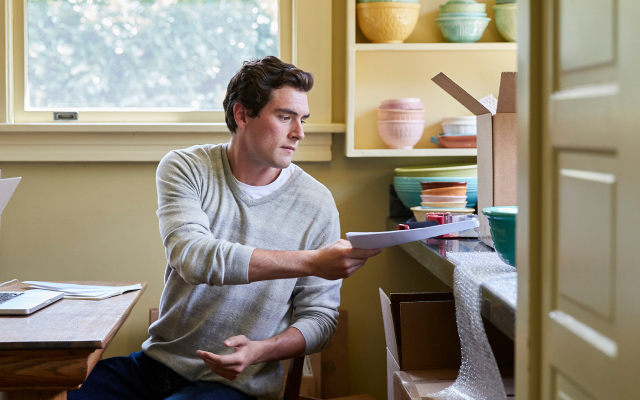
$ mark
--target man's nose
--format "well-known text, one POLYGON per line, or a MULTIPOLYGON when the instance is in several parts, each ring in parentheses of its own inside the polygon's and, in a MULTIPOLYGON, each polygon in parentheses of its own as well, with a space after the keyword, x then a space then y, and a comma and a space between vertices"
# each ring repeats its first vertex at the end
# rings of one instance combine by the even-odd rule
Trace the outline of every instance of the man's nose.
POLYGON ((305 136, 302 121, 296 121, 294 125, 294 127, 291 133, 292 137, 296 138, 298 140, 303 140, 305 136))

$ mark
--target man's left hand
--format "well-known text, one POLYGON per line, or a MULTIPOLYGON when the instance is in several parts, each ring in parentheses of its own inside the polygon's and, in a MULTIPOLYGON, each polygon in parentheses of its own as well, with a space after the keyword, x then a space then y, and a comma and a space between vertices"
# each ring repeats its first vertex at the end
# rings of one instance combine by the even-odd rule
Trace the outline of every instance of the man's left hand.
POLYGON ((260 347, 259 342, 252 341, 243 335, 231 337, 224 341, 225 346, 234 348, 234 353, 226 355, 219 355, 209 352, 200 350, 196 351, 198 355, 214 373, 229 380, 235 380, 246 368, 254 363, 258 359, 260 352, 260 347))

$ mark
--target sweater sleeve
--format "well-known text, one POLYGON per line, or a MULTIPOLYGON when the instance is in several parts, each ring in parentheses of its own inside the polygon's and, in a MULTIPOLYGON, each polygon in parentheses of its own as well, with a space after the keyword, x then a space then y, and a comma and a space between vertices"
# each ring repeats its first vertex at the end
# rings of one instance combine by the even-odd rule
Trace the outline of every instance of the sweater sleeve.
MULTIPOLYGON (((338 308, 340 301, 340 290, 342 283, 342 279, 330 281, 319 277, 311 276, 298 279, 293 294, 293 301, 294 321, 292 325, 301 332, 306 342, 305 354, 312 354, 320 351, 327 346, 337 326, 338 308)), ((312 245, 315 249, 323 247, 337 241, 340 237, 340 225, 336 209, 333 220, 323 229, 324 234, 312 245)))
POLYGON ((158 198, 158 210, 159 226, 168 263, 188 284, 229 285, 249 283, 248 274, 250 257, 254 248, 214 237, 210 229, 209 217, 202 208, 202 191, 204 186, 201 182, 209 172, 206 165, 190 154, 171 152, 160 161, 156 176, 158 198))

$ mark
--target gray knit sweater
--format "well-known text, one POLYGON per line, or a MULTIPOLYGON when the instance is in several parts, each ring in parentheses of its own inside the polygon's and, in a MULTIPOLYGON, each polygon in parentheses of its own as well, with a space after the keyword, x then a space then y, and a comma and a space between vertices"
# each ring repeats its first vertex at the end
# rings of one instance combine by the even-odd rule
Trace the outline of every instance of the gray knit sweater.
POLYGON ((338 213, 332 195, 325 187, 299 168, 284 185, 273 193, 260 199, 250 199, 238 186, 230 170, 225 144, 196 146, 168 153, 160 163, 157 171, 158 209, 159 226, 168 262, 165 274, 165 286, 161 297, 159 320, 149 327, 150 336, 141 347, 146 354, 168 366, 189 380, 218 381, 260 399, 278 399, 282 387, 283 371, 280 362, 268 362, 248 367, 235 381, 229 381, 213 373, 195 353, 200 349, 223 355, 234 351, 223 345, 223 340, 236 335, 245 335, 251 340, 263 340, 282 333, 290 326, 297 328, 306 340, 306 354, 316 352, 326 346, 336 327, 341 281, 330 281, 315 277, 248 282, 249 261, 254 248, 270 250, 295 250, 318 249, 339 239, 340 233, 338 213), (292 324, 292 312, 296 316, 292 324))

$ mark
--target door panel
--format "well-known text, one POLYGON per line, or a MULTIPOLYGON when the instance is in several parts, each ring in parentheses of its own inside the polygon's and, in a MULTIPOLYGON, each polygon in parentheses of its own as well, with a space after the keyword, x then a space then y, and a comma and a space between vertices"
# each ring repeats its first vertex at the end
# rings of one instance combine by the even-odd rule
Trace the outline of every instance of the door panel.
POLYGON ((621 260, 629 260, 638 251, 627 244, 637 231, 628 222, 629 218, 640 219, 640 200, 627 197, 640 183, 640 149, 633 155, 628 148, 634 130, 629 122, 638 120, 637 113, 620 114, 620 110, 630 98, 640 108, 640 89, 635 82, 638 78, 629 74, 630 63, 638 64, 637 48, 621 34, 621 25, 639 24, 636 19, 640 12, 640 2, 627 0, 545 0, 548 27, 544 55, 543 125, 542 156, 543 164, 538 171, 542 184, 542 201, 540 215, 545 215, 542 225, 541 288, 541 398, 566 399, 621 400, 638 398, 640 383, 628 373, 629 368, 638 373, 639 361, 628 356, 629 352, 637 353, 640 295, 628 292, 627 282, 640 282, 640 268, 631 268, 621 260), (635 88, 635 96, 628 93, 630 87, 635 88))
MULTIPOLYGON (((560 152, 558 159, 558 177, 557 232, 558 241, 556 260, 558 290, 555 296, 562 296, 606 320, 611 321, 613 316, 612 286, 615 275, 615 257, 613 246, 615 240, 616 194, 616 175, 612 172, 617 157, 608 155, 560 152)), ((561 309, 556 300, 556 307, 561 309)))

